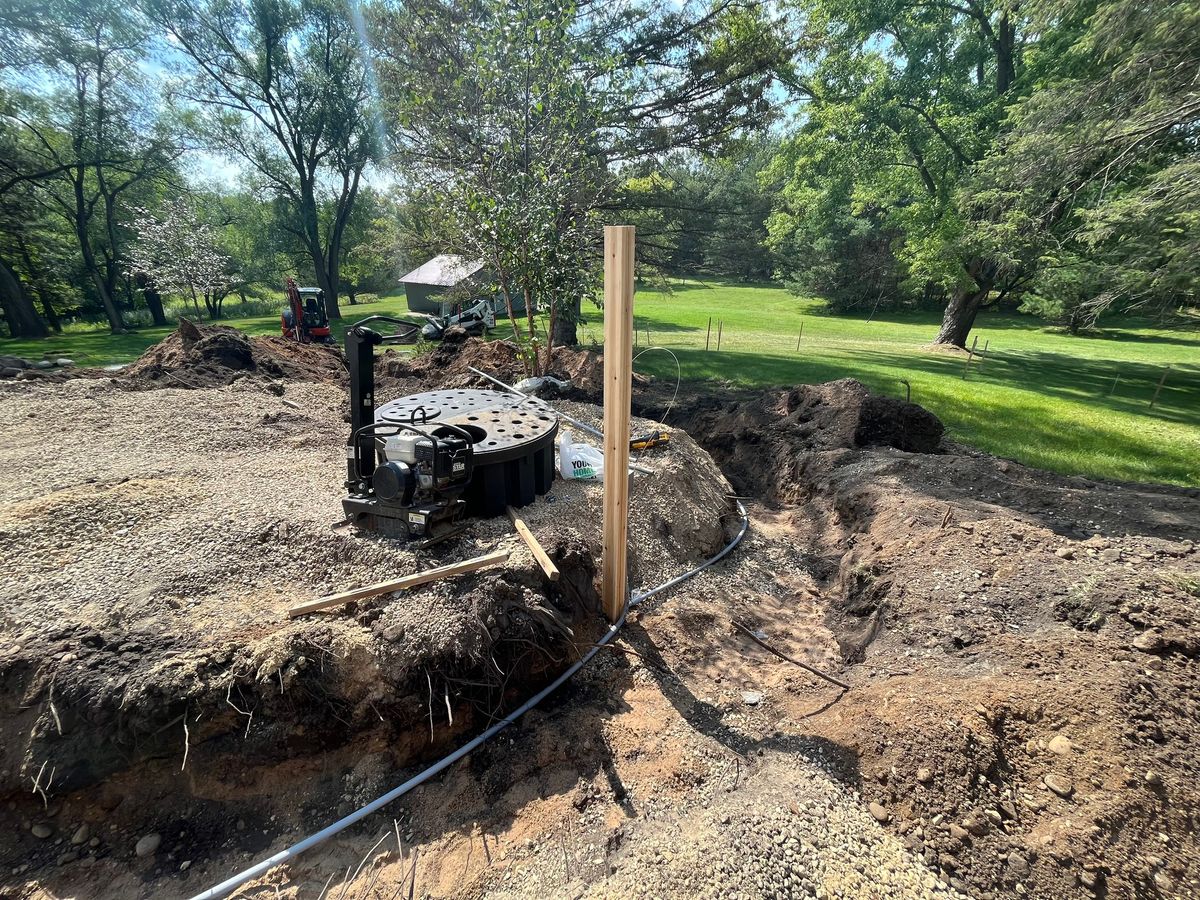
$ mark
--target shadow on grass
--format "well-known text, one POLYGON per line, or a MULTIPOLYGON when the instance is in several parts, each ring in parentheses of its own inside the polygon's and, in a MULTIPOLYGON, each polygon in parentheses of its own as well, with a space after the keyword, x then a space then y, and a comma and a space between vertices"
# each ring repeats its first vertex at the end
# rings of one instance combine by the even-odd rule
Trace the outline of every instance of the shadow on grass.
POLYGON ((668 297, 672 295, 700 291, 713 291, 729 289, 766 289, 776 291, 786 291, 783 285, 776 282, 744 281, 715 277, 696 276, 685 281, 668 280, 666 283, 649 280, 638 280, 634 289, 640 293, 654 293, 661 297, 668 297))
MULTIPOLYGON (((641 315, 634 317, 635 330, 644 333, 648 328, 652 335, 656 333, 688 333, 701 332, 705 331, 705 326, 691 326, 647 316, 641 315)), ((716 330, 714 324, 714 338, 716 330)))

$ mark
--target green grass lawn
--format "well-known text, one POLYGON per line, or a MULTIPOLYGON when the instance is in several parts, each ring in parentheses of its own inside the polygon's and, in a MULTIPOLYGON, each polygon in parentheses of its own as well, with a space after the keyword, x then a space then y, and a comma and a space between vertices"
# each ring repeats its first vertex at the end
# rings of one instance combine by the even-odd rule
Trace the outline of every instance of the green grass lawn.
MULTIPOLYGON (((175 330, 174 326, 158 328, 142 328, 127 334, 113 335, 106 326, 69 328, 62 334, 42 339, 22 340, 0 339, 0 355, 15 355, 36 360, 44 356, 72 358, 78 365, 93 367, 126 363, 135 359, 147 348, 175 330)), ((340 342, 346 328, 355 321, 371 315, 387 315, 400 316, 408 314, 403 292, 380 297, 378 302, 354 306, 344 305, 340 331, 336 323, 333 332, 340 342)), ((247 317, 236 317, 236 304, 230 317, 215 323, 235 327, 251 335, 280 334, 280 313, 247 317)), ((281 313, 285 302, 281 296, 279 306, 281 313)))
MULTIPOLYGON (((853 376, 878 392, 904 398, 908 381, 912 399, 936 413, 946 424, 950 438, 1019 461, 1058 472, 1200 486, 1200 330, 1169 330, 1141 320, 1114 320, 1097 336, 1072 337, 1021 314, 984 313, 977 322, 978 347, 989 352, 973 363, 965 380, 963 356, 923 350, 938 330, 939 316, 928 313, 881 314, 873 318, 828 315, 819 301, 798 298, 780 287, 685 281, 666 291, 642 286, 634 301, 640 348, 648 341, 676 353, 685 379, 719 379, 743 386, 791 385, 853 376), (1148 405, 1164 369, 1171 366, 1155 408, 1148 405), (713 318, 709 352, 704 349, 709 316, 713 318), (716 351, 718 323, 723 321, 720 352, 716 351)), ((674 377, 674 363, 666 354, 649 353, 634 368, 664 377, 674 377)), ((593 314, 583 339, 602 339, 598 315, 593 314)))
MULTIPOLYGON (((1200 486, 1200 330, 1169 330, 1143 320, 1115 319, 1098 335, 1074 338, 1021 315, 984 313, 977 322, 978 346, 989 350, 966 374, 962 356, 924 350, 938 327, 938 317, 930 312, 847 317, 826 314, 820 301, 796 297, 781 288, 688 280, 674 283, 669 291, 642 286, 634 303, 640 343, 668 347, 679 357, 684 379, 712 379, 744 386, 773 386, 854 377, 880 392, 903 398, 907 380, 912 399, 941 416, 952 439, 1029 464, 1065 473, 1200 486), (1154 409, 1148 403, 1166 366, 1168 376, 1154 409), (713 317, 710 350, 704 351, 708 317, 713 317), (720 351, 716 351, 718 323, 723 322, 720 351)), ((78 331, 40 341, 0 340, 0 352, 35 357, 66 354, 85 366, 129 362, 171 329, 147 329, 116 337, 103 330, 78 331)), ((368 315, 405 313, 404 296, 396 294, 369 305, 344 309, 344 325, 368 315)), ((651 353, 636 361, 637 370, 674 378, 674 363, 666 354, 651 353)), ((275 315, 223 321, 253 334, 279 333, 275 315)), ((592 310, 580 338, 599 342, 602 334, 599 313, 592 310)))

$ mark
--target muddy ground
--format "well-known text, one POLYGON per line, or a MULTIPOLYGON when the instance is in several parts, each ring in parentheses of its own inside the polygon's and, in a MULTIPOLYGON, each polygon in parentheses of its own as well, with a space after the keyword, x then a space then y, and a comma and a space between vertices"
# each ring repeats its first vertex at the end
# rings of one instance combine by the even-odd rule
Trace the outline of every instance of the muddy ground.
MULTIPOLYGON (((247 896, 420 896, 1187 897, 1200 895, 1197 688, 1200 498, 1196 491, 1058 477, 951 445, 927 411, 872 396, 854 382, 754 393, 687 389, 668 423, 693 435, 749 504, 751 532, 729 559, 645 606, 573 684, 491 744, 361 826, 243 889, 247 896), (766 645, 851 683, 845 692, 762 647, 766 645)), ((189 896, 381 794, 544 682, 596 634, 594 571, 599 533, 595 488, 560 485, 528 515, 571 577, 554 589, 520 550, 505 569, 306 621, 281 621, 289 601, 483 551, 512 538, 504 522, 478 523, 467 539, 418 560, 389 542, 328 530, 338 513, 342 386, 336 356, 284 363, 291 347, 218 338, 219 357, 194 351, 203 333, 122 376, 3 388, 3 534, 11 569, 3 590, 0 894, 15 896, 189 896), (491 650, 507 682, 481 662, 491 650)), ((634 584, 647 586, 693 564, 735 531, 725 483, 706 455, 676 429, 672 448, 645 457, 663 476, 633 482, 634 584)), ((381 393, 474 382, 466 362, 516 378, 520 362, 502 346, 466 342, 410 362, 396 355, 381 363, 381 393)), ((572 353, 555 362, 582 386, 564 408, 582 418, 596 359, 572 353)), ((655 419, 674 385, 640 387, 635 411, 655 419)))

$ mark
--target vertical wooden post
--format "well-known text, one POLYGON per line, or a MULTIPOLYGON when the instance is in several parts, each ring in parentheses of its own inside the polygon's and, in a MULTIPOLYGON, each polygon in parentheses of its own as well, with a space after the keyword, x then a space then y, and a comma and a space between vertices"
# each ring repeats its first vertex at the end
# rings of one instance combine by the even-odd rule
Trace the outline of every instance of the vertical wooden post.
POLYGON ((799 334, 800 338, 802 338, 804 329, 804 323, 802 319, 800 325, 800 330, 799 334))
POLYGON ((1113 383, 1108 395, 1109 397, 1113 396, 1118 385, 1119 377, 1119 368, 1114 376, 1113 383))
POLYGON ((616 622, 625 611, 628 596, 627 583, 628 468, 630 431, 635 230, 634 226, 606 226, 604 248, 604 461, 605 465, 603 515, 602 599, 604 611, 610 622, 616 622))
POLYGON ((718 325, 718 338, 716 348, 719 352, 721 343, 723 328, 723 320, 719 320, 718 325))
POLYGON ((705 351, 709 350, 710 341, 711 333, 711 321, 712 317, 710 316, 708 320, 708 323, 706 335, 705 351))
POLYGON ((1148 407, 1152 409, 1155 405, 1168 374, 1170 367, 1169 364, 1163 371, 1163 373, 1158 383, 1153 396, 1148 407))
POLYGON ((801 331, 801 334, 797 336, 796 348, 795 348, 798 353, 798 350, 799 352, 802 333, 801 331))

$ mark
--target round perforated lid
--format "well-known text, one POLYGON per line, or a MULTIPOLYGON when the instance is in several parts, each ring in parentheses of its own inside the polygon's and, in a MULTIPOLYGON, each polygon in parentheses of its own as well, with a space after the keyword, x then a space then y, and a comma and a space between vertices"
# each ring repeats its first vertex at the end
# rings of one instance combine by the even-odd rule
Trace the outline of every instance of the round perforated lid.
POLYGON ((477 465, 520 456, 542 447, 554 439, 558 426, 557 416, 542 401, 490 390, 461 389, 444 389, 401 397, 380 406, 376 411, 376 421, 412 425, 439 436, 439 426, 452 425, 471 434, 477 465))

